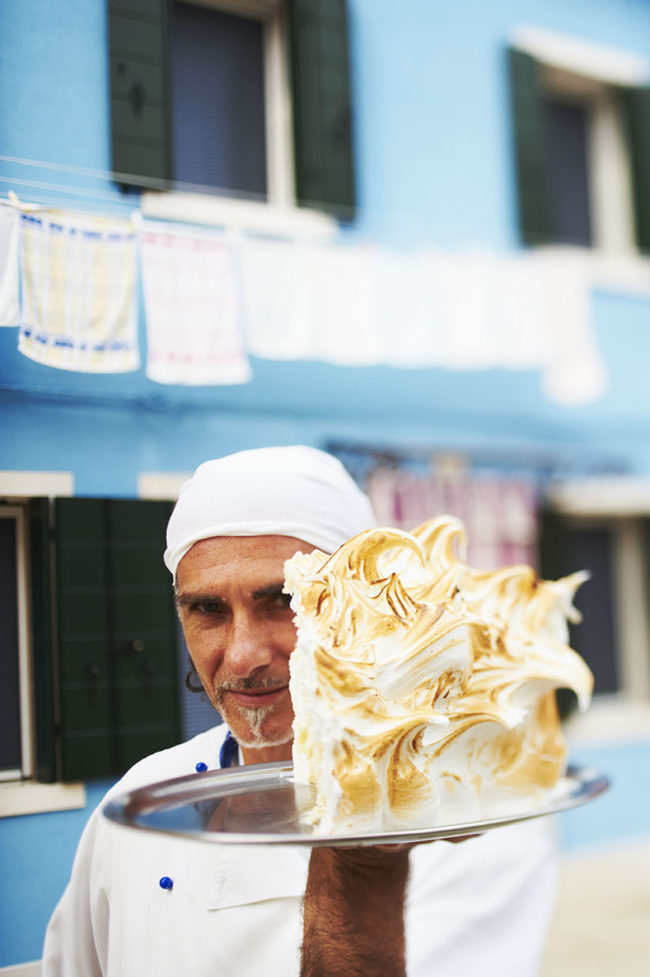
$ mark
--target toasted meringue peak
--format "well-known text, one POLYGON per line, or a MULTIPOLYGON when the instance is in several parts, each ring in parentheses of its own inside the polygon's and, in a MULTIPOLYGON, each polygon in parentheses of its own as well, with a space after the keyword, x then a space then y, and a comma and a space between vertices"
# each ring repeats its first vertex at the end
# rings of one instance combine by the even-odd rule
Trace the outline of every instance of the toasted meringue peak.
POLYGON ((559 687, 573 688, 582 709, 588 707, 594 679, 585 663, 568 645, 568 622, 580 620, 573 603, 576 590, 588 576, 584 571, 556 581, 541 581, 529 566, 513 566, 489 572, 473 569, 461 560, 466 548, 466 531, 460 520, 443 516, 417 527, 412 533, 389 529, 369 530, 350 539, 330 556, 318 551, 297 554, 285 564, 285 589, 291 594, 298 630, 297 646, 290 659, 290 688, 295 713, 293 757, 295 781, 316 785, 317 805, 309 817, 323 834, 345 827, 389 828, 435 823, 443 817, 475 818, 488 811, 494 817, 515 798, 529 798, 532 805, 559 780, 565 770, 566 752, 553 694, 559 687))

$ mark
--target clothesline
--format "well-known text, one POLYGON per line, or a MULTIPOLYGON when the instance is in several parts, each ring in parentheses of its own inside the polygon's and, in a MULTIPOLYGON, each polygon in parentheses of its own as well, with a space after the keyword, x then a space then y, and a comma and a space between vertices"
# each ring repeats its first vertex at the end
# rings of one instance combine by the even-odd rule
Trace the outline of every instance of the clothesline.
POLYGON ((0 207, 3 238, 0 247, 1 324, 14 326, 19 301, 20 351, 46 365, 89 372, 120 372, 139 368, 135 299, 142 284, 147 335, 147 375, 158 383, 197 384, 245 383, 251 376, 247 355, 280 360, 319 360, 343 366, 388 366, 410 368, 540 370, 548 396, 564 404, 580 404, 600 396, 606 385, 606 373, 592 330, 588 276, 583 262, 521 252, 451 254, 432 248, 404 253, 348 242, 319 242, 271 240, 147 219, 106 217, 4 203, 0 207), (124 355, 109 356, 118 341, 124 355), (112 298, 126 287, 128 292, 119 303, 112 298))

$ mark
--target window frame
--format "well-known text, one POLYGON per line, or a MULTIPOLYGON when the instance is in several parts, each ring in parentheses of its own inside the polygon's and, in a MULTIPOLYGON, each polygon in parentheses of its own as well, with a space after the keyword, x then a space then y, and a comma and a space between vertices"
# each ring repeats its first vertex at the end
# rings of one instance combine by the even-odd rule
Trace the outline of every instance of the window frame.
POLYGON ((340 222, 354 221, 356 204, 353 119, 354 111, 350 69, 349 13, 346 0, 331 0, 332 8, 311 7, 312 0, 180 0, 242 16, 253 16, 265 22, 265 88, 268 198, 263 202, 209 188, 180 186, 174 183, 170 135, 171 125, 169 0, 142 0, 136 11, 123 0, 107 0, 112 172, 116 185, 140 192, 140 208, 143 216, 220 227, 229 231, 329 241, 337 234, 340 222), (322 115, 312 112, 313 100, 328 108, 322 115), (333 64, 341 65, 336 85, 331 81, 333 64), (331 48, 332 31, 338 43, 331 48))
POLYGON ((28 566, 27 561, 27 539, 26 516, 24 507, 16 504, 0 506, 0 519, 12 519, 15 524, 15 573, 17 598, 18 674, 18 688, 21 750, 21 767, 15 770, 0 771, 0 782, 4 783, 31 779, 34 773, 34 735, 33 731, 34 715, 32 684, 28 566))
POLYGON ((263 25, 263 59, 266 163, 266 203, 282 207, 293 206, 296 202, 292 145, 292 113, 286 17, 282 0, 177 0, 189 6, 196 6, 258 21, 263 25))
MULTIPOLYGON (((650 85, 650 61, 630 52, 565 35, 533 26, 523 25, 512 31, 508 39, 510 50, 533 59, 537 66, 541 93, 569 101, 573 99, 589 105, 592 116, 588 143, 589 191, 593 240, 592 245, 567 245, 553 239, 531 240, 526 217, 519 207, 518 228, 524 242, 535 247, 577 250, 609 260, 623 258, 630 264, 648 261, 637 242, 635 211, 636 205, 632 172, 631 149, 626 131, 625 109, 621 95, 626 90, 650 85)), ((521 178, 519 171, 520 161, 516 160, 517 184, 521 178)), ((517 119, 512 117, 516 129, 517 119)))
POLYGON ((650 564, 644 536, 644 524, 650 520, 649 481, 639 477, 613 477, 575 481, 550 487, 546 494, 548 508, 567 523, 586 528, 590 526, 607 529, 612 535, 612 559, 613 599, 617 608, 615 628, 618 657, 620 688, 615 699, 650 703, 650 617, 646 597, 650 581, 650 564))
POLYGON ((618 103, 615 86, 588 76, 571 73, 547 64, 541 64, 543 93, 560 101, 588 107, 587 159, 588 163, 588 193, 592 232, 592 244, 584 246, 605 252, 636 254, 637 250, 635 236, 633 194, 630 160, 623 118, 623 107, 618 103))
POLYGON ((21 741, 29 743, 28 749, 23 748, 23 763, 20 776, 9 779, 0 779, 0 818, 85 808, 87 791, 82 783, 41 782, 36 780, 36 715, 35 710, 32 630, 31 545, 28 508, 31 499, 50 496, 72 496, 74 492, 74 478, 70 471, 41 471, 1 470, 0 475, 0 515, 18 511, 22 527, 17 534, 17 581, 22 603, 19 620, 19 638, 22 660, 19 670, 21 704, 21 721, 27 724, 21 731, 21 741))

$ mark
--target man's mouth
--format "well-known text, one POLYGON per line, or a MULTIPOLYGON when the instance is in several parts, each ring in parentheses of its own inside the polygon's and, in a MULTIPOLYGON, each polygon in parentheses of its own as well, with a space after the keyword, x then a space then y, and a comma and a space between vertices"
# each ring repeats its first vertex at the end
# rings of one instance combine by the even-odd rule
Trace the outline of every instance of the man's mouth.
POLYGON ((277 702, 288 689, 286 684, 268 686, 256 687, 248 689, 232 688, 221 689, 219 697, 223 699, 224 695, 230 697, 232 701, 247 708, 265 708, 277 702))

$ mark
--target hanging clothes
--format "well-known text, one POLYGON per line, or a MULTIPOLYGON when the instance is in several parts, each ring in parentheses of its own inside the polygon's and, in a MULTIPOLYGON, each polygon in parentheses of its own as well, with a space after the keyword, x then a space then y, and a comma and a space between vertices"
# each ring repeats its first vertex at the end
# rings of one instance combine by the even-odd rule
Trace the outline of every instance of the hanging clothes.
POLYGON ((21 353, 45 365, 75 371, 95 373, 117 373, 135 370, 139 365, 135 295, 136 261, 134 229, 130 221, 55 211, 43 211, 38 213, 24 213, 20 216, 23 311, 18 346, 21 353))
POLYGON ((0 201, 0 326, 17 326, 20 321, 19 286, 19 249, 20 211, 12 205, 0 201))
POLYGON ((138 231, 141 259, 148 350, 146 371, 149 378, 162 384, 209 385, 246 383, 251 377, 251 370, 243 345, 239 297, 236 289, 233 250, 230 242, 222 236, 181 231, 170 225, 144 222, 138 231))

